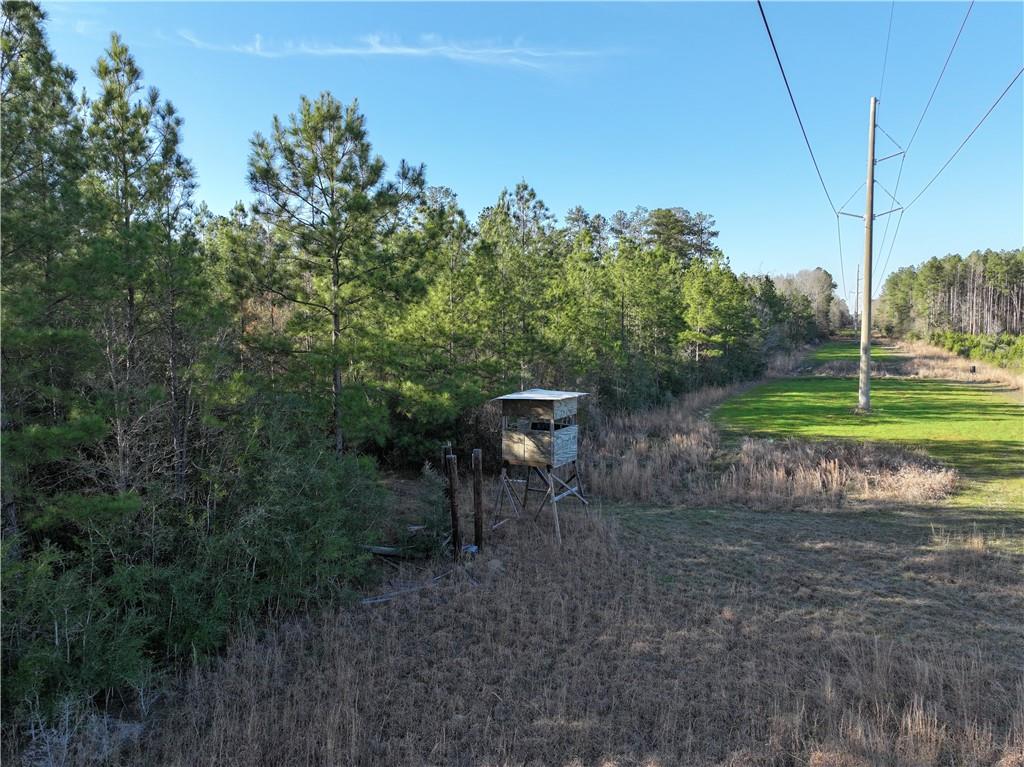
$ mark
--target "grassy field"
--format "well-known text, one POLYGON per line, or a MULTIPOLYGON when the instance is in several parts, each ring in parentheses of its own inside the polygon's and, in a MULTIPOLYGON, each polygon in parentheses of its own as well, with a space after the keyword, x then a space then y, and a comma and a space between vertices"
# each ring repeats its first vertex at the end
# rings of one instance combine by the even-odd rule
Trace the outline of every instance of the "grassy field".
MULTIPOLYGON (((822 344, 812 351, 808 359, 814 363, 822 363, 838 361, 859 361, 859 340, 852 341, 836 341, 822 344)), ((888 347, 873 343, 872 348, 872 359, 877 360, 888 360, 894 357, 893 351, 888 347)))
MULTIPOLYGON (((856 414, 857 390, 855 378, 808 377, 768 381, 730 400, 717 409, 713 419, 727 434, 891 442, 918 447, 959 470, 966 481, 958 502, 1024 512, 1024 409, 1002 386, 951 381, 902 378, 881 378, 872 381, 872 412, 867 415, 856 414)), ((824 345, 812 355, 815 363, 856 359, 858 351, 854 344, 838 342, 824 345)), ((877 358, 894 360, 895 354, 886 352, 877 358)))
MULTIPOLYGON (((944 501, 758 512, 735 505, 706 508, 595 500, 588 512, 562 506, 563 547, 553 545, 549 518, 505 525, 492 533, 482 555, 457 568, 445 562, 399 571, 392 586, 430 585, 373 609, 341 609, 240 638, 222 663, 185 681, 181 698, 145 742, 138 761, 155 764, 333 764, 486 765, 780 767, 944 767, 948 765, 1021 766, 1024 756, 1024 514, 1008 514, 1019 481, 1023 410, 998 389, 936 380, 883 378, 876 383, 873 415, 854 417, 855 381, 815 375, 693 396, 673 411, 611 422, 631 451, 641 444, 636 493, 671 470, 692 475, 702 461, 724 460, 705 412, 718 402, 714 421, 730 435, 893 441, 924 447, 968 476, 968 492, 944 501), (662 448, 676 458, 656 459, 662 448)), ((850 344, 821 347, 814 362, 837 362, 850 355, 850 344)))

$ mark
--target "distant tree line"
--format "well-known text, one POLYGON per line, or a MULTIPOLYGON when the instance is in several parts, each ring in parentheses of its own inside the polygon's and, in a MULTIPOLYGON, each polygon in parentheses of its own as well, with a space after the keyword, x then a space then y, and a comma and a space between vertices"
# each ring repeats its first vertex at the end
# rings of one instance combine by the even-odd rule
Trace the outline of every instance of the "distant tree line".
POLYGON ((992 335, 1006 333, 1017 335, 1024 332, 1024 249, 998 251, 974 251, 966 257, 956 254, 932 258, 919 266, 904 267, 891 273, 885 281, 879 301, 878 324, 886 332, 900 335, 911 333, 927 336, 937 332, 992 335))
POLYGON ((925 339, 935 345, 965 357, 987 361, 1005 367, 1024 369, 1024 249, 998 251, 974 251, 965 258, 957 254, 931 258, 920 266, 905 267, 890 274, 884 284, 876 315, 876 326, 888 335, 925 339))
POLYGON ((366 574, 367 555, 360 545, 375 540, 387 523, 376 465, 417 466, 455 433, 472 433, 486 399, 518 386, 547 385, 593 390, 604 408, 637 408, 703 385, 756 377, 770 355, 824 335, 845 316, 833 306, 831 276, 820 270, 788 278, 736 275, 718 248, 713 217, 676 208, 615 213, 609 220, 575 207, 560 225, 529 185, 520 182, 470 222, 450 190, 426 186, 424 168, 401 162, 393 174, 373 151, 358 107, 321 94, 252 138, 248 180, 257 202, 217 217, 195 199, 196 174, 181 150, 182 119, 156 89, 146 87, 136 61, 116 34, 95 69, 100 91, 94 100, 75 96, 75 73, 55 60, 43 32, 44 13, 32 3, 4 2, 2 38, 2 323, 3 699, 5 726, 51 713, 62 699, 141 703, 162 669, 215 652, 244 621, 341 595, 366 574))

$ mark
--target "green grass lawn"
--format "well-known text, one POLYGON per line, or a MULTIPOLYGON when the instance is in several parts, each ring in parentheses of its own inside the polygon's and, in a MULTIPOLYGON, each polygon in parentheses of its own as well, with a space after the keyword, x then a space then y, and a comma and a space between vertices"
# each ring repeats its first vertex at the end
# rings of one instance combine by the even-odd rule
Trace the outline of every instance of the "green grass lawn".
MULTIPOLYGON (((929 454, 957 468, 967 481, 957 502, 995 508, 1009 508, 1024 511, 1024 407, 1016 403, 1000 387, 937 380, 886 378, 872 380, 872 412, 866 416, 853 413, 858 400, 855 378, 804 377, 768 381, 722 404, 712 417, 727 434, 736 437, 743 435, 892 442, 923 448, 929 454)), ((852 344, 828 344, 817 350, 816 360, 843 359, 857 351, 852 344)))
MULTIPOLYGON (((859 340, 855 341, 836 341, 823 344, 815 349, 809 358, 812 363, 819 364, 837 361, 859 361, 859 340)), ((873 360, 891 360, 898 356, 890 349, 876 344, 872 344, 871 355, 873 360)))

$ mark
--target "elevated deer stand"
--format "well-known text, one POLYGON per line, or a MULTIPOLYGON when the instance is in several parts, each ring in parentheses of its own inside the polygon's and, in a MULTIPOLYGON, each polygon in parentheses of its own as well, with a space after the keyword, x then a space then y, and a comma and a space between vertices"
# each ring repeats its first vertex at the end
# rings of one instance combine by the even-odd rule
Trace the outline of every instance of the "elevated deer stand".
POLYGON ((578 400, 587 393, 537 389, 530 389, 494 398, 502 403, 502 467, 495 507, 495 515, 499 515, 505 498, 517 516, 526 513, 531 493, 543 493, 534 518, 538 517, 550 501, 554 524, 556 540, 562 542, 557 508, 558 502, 572 496, 587 505, 577 464, 578 430, 577 422, 578 400), (525 466, 526 479, 512 479, 509 469, 513 466, 525 466), (564 479, 556 473, 562 467, 571 467, 565 472, 569 475, 564 479), (540 487, 530 487, 534 474, 540 478, 540 487), (521 497, 515 485, 524 485, 521 497))

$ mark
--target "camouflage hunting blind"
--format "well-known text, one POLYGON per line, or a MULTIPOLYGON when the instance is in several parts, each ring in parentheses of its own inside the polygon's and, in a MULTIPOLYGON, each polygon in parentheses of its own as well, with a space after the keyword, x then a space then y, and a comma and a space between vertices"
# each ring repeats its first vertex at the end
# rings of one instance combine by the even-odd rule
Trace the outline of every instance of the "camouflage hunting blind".
POLYGON ((579 399, 588 393, 534 388, 494 398, 501 403, 502 470, 496 505, 499 511, 506 497, 516 515, 527 510, 530 492, 543 494, 537 514, 550 502, 554 519, 556 537, 561 540, 557 509, 557 502, 571 495, 587 505, 577 467, 578 439, 577 418, 579 399), (509 469, 515 466, 526 467, 526 479, 511 479, 509 469), (531 479, 538 474, 542 482, 539 487, 531 487, 531 479), (559 477, 557 470, 566 466, 567 478, 559 477), (525 485, 521 497, 513 485, 525 485))
POLYGON ((578 429, 577 423, 578 401, 586 393, 538 389, 530 389, 496 398, 502 405, 502 461, 512 465, 556 468, 576 461, 577 455, 578 429))

